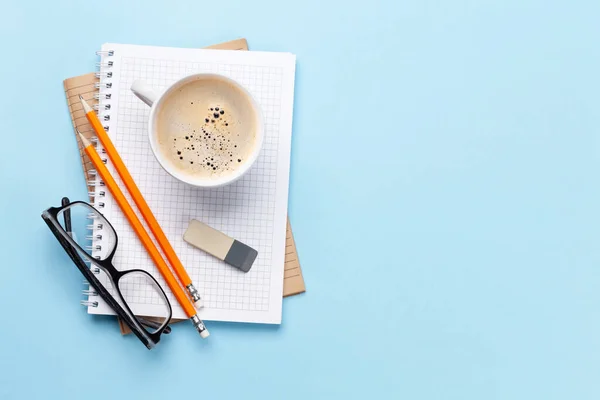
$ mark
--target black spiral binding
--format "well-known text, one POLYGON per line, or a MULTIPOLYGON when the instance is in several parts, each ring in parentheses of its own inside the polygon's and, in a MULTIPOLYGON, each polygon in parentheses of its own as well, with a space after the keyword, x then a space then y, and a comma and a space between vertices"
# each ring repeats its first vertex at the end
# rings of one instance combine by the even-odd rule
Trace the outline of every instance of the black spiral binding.
MULTIPOLYGON (((97 113, 99 118, 104 124, 104 129, 109 133, 111 121, 110 117, 112 94, 112 82, 114 61, 111 59, 114 55, 114 51, 110 50, 108 51, 97 51, 96 55, 100 57, 100 61, 96 63, 96 70, 95 74, 99 81, 94 85, 97 92, 93 96, 99 102, 92 107, 97 113)), ((102 249, 103 227, 101 222, 93 218, 93 214, 89 214, 88 219, 92 222, 86 227, 89 233, 86 238, 92 242, 91 246, 87 246, 86 250, 91 251, 92 256, 99 258, 99 253, 102 249)), ((95 208, 102 212, 105 206, 104 198, 106 197, 106 192, 105 185, 95 170, 89 170, 89 177, 90 186, 94 187, 94 191, 89 193, 91 201, 95 208)), ((87 307, 98 307, 98 302, 91 298, 98 295, 92 286, 87 281, 83 281, 88 287, 81 293, 88 298, 80 303, 87 307)), ((104 163, 107 164, 106 152, 95 137, 92 142, 101 156, 104 163)), ((92 267, 93 274, 100 274, 100 269, 96 267, 92 267)))

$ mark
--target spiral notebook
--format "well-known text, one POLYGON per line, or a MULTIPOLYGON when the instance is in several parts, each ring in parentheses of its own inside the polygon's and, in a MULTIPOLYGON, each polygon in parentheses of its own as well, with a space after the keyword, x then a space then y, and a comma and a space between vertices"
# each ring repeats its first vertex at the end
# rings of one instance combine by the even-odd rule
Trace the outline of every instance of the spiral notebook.
MULTIPOLYGON (((286 231, 287 198, 295 58, 292 54, 178 49, 114 44, 103 46, 100 79, 94 84, 99 91, 92 94, 98 99, 99 114, 106 122, 108 131, 166 233, 203 295, 206 306, 199 315, 206 320, 276 323, 281 321, 281 296, 283 287, 286 231), (180 185, 155 165, 145 136, 148 109, 129 92, 129 85, 135 79, 145 79, 160 89, 180 76, 196 71, 210 71, 222 73, 240 81, 256 96, 263 109, 267 123, 265 146, 257 165, 239 184, 214 191, 205 192, 180 185), (249 274, 239 274, 183 242, 181 236, 191 218, 197 218, 257 248, 260 257, 249 274)), ((105 196, 103 212, 113 223, 120 235, 120 247, 128 248, 126 257, 115 261, 126 267, 133 265, 146 269, 156 276, 160 276, 109 196, 105 196)), ((96 299, 98 306, 87 308, 91 314, 113 314, 108 307, 96 299)), ((154 315, 152 304, 145 303, 144 294, 140 292, 140 304, 144 304, 144 315, 154 315)), ((186 317, 173 298, 174 318, 186 317)), ((74 121, 81 117, 74 105, 70 105, 74 121)), ((64 83, 68 99, 75 95, 64 83)), ((94 195, 100 195, 100 190, 92 190, 94 195)), ((95 186, 102 183, 95 179, 95 186)), ((288 261, 295 257, 290 253, 288 261)))

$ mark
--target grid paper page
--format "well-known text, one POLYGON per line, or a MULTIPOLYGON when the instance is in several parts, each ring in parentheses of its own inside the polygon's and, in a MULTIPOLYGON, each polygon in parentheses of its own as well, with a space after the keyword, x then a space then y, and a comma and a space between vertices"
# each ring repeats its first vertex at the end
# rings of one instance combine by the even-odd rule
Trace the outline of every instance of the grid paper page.
MULTIPOLYGON (((112 44, 104 44, 102 51, 114 50, 113 56, 103 56, 103 63, 112 61, 112 66, 100 72, 112 72, 112 78, 102 77, 100 93, 112 95, 110 99, 101 96, 99 116, 111 118, 106 122, 112 140, 176 252, 203 298, 206 307, 198 311, 200 318, 207 320, 271 323, 281 323, 282 285, 284 274, 285 240, 289 175, 295 56, 285 53, 247 52, 166 48, 112 44), (148 141, 148 121, 150 109, 129 90, 134 80, 141 79, 160 91, 179 78, 197 72, 219 73, 237 80, 251 92, 261 106, 265 124, 265 138, 260 157, 246 176, 229 186, 210 190, 191 187, 174 179, 162 169, 154 157, 148 141), (190 220, 196 218, 256 249, 258 256, 250 272, 244 273, 183 242, 182 236, 190 220), (104 108, 110 104, 110 111, 104 108)), ((117 269, 141 268, 150 272, 164 288, 173 307, 173 318, 187 318, 115 202, 107 193, 102 211, 120 236, 114 263, 117 269)), ((152 290, 129 288, 134 294, 138 313, 148 316, 161 315, 163 308, 152 290)), ((98 314, 113 314, 108 306, 99 302, 98 307, 89 307, 88 312, 98 314)), ((109 169, 119 184, 120 180, 109 161, 109 169)), ((100 278, 109 287, 108 279, 101 273, 100 278)))

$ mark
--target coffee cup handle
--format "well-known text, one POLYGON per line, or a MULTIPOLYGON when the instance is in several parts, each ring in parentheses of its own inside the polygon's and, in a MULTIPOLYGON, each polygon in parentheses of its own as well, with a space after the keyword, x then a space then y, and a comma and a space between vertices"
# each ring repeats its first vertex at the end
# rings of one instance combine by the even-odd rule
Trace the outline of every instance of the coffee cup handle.
POLYGON ((131 87, 131 91, 141 100, 149 106, 151 107, 158 97, 158 96, 152 87, 140 80, 135 80, 131 87))

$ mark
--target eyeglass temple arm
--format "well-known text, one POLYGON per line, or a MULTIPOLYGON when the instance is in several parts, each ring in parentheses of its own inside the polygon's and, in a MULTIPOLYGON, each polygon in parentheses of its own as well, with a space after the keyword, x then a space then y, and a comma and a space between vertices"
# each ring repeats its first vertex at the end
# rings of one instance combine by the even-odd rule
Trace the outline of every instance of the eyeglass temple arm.
MULTIPOLYGON (((71 217, 70 209, 66 209, 63 214, 64 218, 65 226, 65 231, 69 234, 73 233, 72 232, 71 217)), ((63 197, 61 201, 62 206, 64 207, 70 204, 70 199, 69 201, 68 197, 63 197)))
MULTIPOLYGON (((157 322, 140 317, 137 317, 138 321, 142 324, 146 326, 154 329, 158 329, 162 324, 157 322)), ((168 324, 163 331, 163 333, 168 334, 171 332, 171 328, 168 324)))

